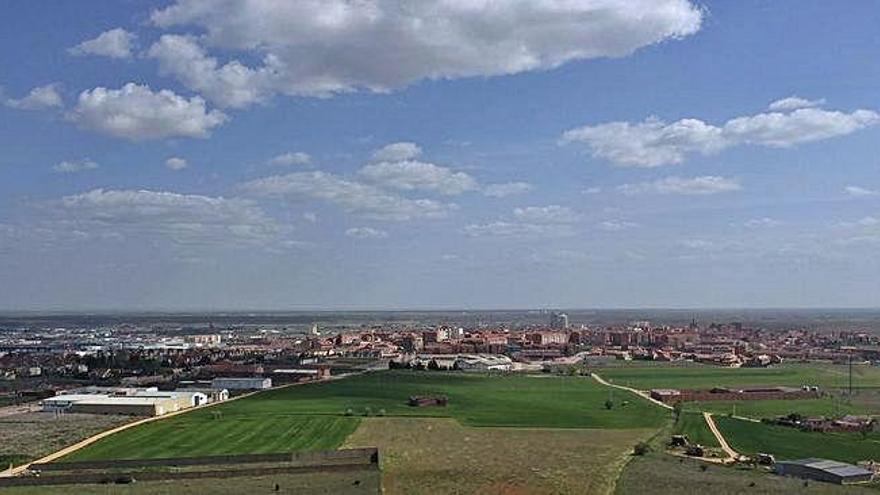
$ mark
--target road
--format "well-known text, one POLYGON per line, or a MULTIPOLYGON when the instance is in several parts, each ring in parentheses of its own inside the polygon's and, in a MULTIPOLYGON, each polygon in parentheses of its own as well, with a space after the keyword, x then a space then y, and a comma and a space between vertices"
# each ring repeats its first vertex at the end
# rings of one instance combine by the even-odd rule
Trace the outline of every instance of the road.
POLYGON ((601 384, 607 386, 627 391, 636 394, 653 403, 659 406, 671 410, 675 409, 670 405, 662 402, 651 397, 647 392, 633 388, 614 384, 607 381, 597 374, 595 373, 591 373, 591 377, 601 384))
POLYGON ((734 461, 738 460, 741 455, 737 452, 729 445, 714 421, 711 413, 703 412, 704 419, 717 440, 722 449, 727 456, 727 460, 734 461))

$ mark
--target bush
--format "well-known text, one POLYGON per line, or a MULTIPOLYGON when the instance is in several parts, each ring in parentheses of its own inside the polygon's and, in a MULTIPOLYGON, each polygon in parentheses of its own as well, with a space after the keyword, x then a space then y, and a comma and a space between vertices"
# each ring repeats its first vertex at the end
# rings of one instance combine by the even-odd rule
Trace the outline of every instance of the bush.
POLYGON ((372 410, 370 407, 366 407, 364 410, 363 415, 366 417, 368 417, 372 415, 372 410))
POLYGON ((350 407, 348 410, 347 408, 344 414, 346 415, 344 416, 353 416, 354 414, 353 410, 350 407))
POLYGON ((379 409, 376 414, 378 416, 385 416, 386 412, 385 409, 379 409))
POLYGON ((614 406, 614 405, 613 401, 609 400, 606 400, 604 404, 604 405, 607 410, 611 410, 614 406))
POLYGON ((645 455, 652 451, 651 447, 648 443, 644 442, 639 442, 634 446, 633 450, 633 454, 639 456, 645 455))

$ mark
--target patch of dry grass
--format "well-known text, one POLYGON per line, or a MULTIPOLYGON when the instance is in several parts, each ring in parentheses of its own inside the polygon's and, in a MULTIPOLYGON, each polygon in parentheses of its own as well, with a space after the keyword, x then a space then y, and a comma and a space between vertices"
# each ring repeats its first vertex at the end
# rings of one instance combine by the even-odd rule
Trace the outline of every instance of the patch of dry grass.
POLYGON ((34 412, 0 417, 0 470, 6 468, 10 462, 17 464, 39 458, 90 436, 118 425, 139 419, 128 416, 79 414, 65 414, 57 417, 54 413, 34 412))
POLYGON ((635 443, 650 436, 652 430, 568 429, 531 429, 484 427, 466 427, 449 418, 398 418, 366 418, 346 442, 345 447, 377 446, 381 449, 384 491, 389 494, 573 494, 609 493, 625 460, 635 443))

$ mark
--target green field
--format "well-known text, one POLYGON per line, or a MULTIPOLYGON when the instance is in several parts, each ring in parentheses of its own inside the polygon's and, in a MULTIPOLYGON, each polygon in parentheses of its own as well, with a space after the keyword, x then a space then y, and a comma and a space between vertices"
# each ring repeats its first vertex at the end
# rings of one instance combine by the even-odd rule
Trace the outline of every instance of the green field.
POLYGON ((779 459, 794 459, 810 457, 819 457, 854 463, 858 461, 870 459, 880 459, 880 433, 871 433, 866 436, 856 433, 827 433, 805 432, 789 427, 767 425, 762 423, 719 416, 715 416, 715 421, 728 443, 738 452, 750 455, 760 452, 773 454, 779 459))
MULTIPOLYGON (((848 370, 846 365, 788 363, 768 368, 727 368, 699 365, 642 366, 637 364, 625 367, 604 368, 598 371, 602 377, 614 383, 645 390, 655 388, 688 388, 699 389, 720 386, 732 387, 767 386, 773 385, 788 386, 816 385, 827 390, 844 389, 848 383, 848 370)), ((880 368, 866 365, 853 366, 853 387, 870 389, 880 387, 880 368)))
POLYGON ((269 414, 265 415, 243 416, 225 415, 217 420, 205 410, 143 425, 120 432, 65 457, 65 461, 178 457, 230 454, 328 450, 336 449, 357 427, 359 419, 343 417, 269 414))
POLYGON ((305 450, 323 450, 337 448, 356 428, 360 417, 366 415, 451 417, 468 426, 503 426, 565 428, 656 428, 670 416, 668 412, 628 393, 609 389, 586 377, 526 376, 495 376, 399 371, 388 371, 355 376, 340 380, 276 389, 216 406, 130 429, 104 439, 65 458, 71 460, 195 456, 217 454, 279 452, 305 450), (449 407, 414 408, 407 405, 408 396, 416 394, 441 394, 449 397, 449 407), (610 398, 614 405, 609 411, 603 403, 610 398))
POLYGON ((819 399, 789 400, 722 401, 692 402, 684 404, 684 409, 690 411, 706 411, 718 415, 732 415, 758 419, 782 416, 792 413, 798 413, 805 416, 821 416, 836 417, 846 414, 860 414, 870 411, 866 407, 838 398, 824 397, 819 399))
POLYGON ((673 428, 673 434, 679 434, 686 435, 691 442, 697 443, 707 447, 718 447, 719 445, 716 438, 707 425, 702 414, 694 412, 685 412, 680 415, 673 428))

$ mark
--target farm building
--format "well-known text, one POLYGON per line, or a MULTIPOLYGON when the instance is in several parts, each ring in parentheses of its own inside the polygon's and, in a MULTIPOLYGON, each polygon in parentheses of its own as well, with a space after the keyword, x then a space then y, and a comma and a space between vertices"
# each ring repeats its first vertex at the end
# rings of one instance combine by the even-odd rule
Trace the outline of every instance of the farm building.
POLYGON ((822 396, 817 387, 804 387, 800 388, 788 387, 773 387, 737 389, 717 387, 709 390, 669 389, 653 389, 650 393, 652 398, 666 403, 700 401, 760 400, 781 400, 804 399, 815 399, 822 396))
POLYGON ((215 389, 207 387, 187 387, 178 389, 176 390, 180 392, 194 392, 201 393, 205 395, 208 403, 224 401, 229 399, 229 393, 227 389, 215 389))
POLYGON ((267 389, 272 387, 272 382, 271 378, 253 377, 249 377, 245 378, 214 378, 211 383, 211 388, 216 389, 239 390, 258 390, 267 389))
POLYGON ((873 472, 864 468, 850 464, 831 460, 815 458, 776 462, 774 469, 778 475, 794 477, 841 484, 861 483, 871 481, 873 472))
POLYGON ((84 387, 72 393, 64 393, 41 400, 42 411, 53 412, 71 412, 101 414, 124 414, 144 416, 156 416, 201 405, 207 403, 208 397, 205 393, 194 391, 158 391, 155 387, 144 389, 113 387, 84 387))

